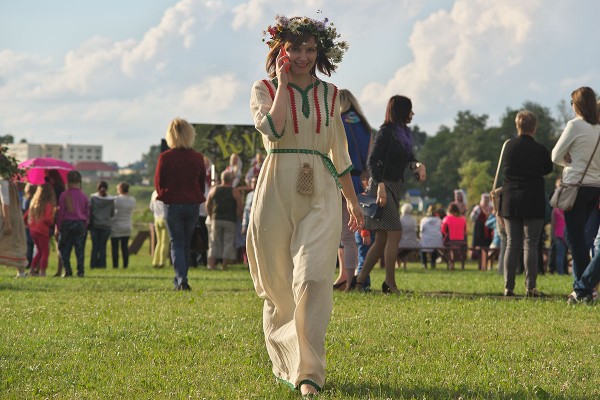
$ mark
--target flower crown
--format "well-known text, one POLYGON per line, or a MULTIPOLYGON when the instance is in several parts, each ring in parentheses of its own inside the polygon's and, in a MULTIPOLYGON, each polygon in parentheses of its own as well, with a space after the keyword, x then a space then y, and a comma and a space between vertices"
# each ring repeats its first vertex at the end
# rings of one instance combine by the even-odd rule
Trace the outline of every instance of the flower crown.
POLYGON ((298 17, 288 18, 284 16, 277 15, 274 19, 278 22, 273 26, 268 26, 267 30, 263 32, 263 36, 270 35, 270 40, 266 41, 267 45, 271 46, 274 41, 281 41, 289 34, 311 33, 316 39, 317 46, 323 50, 327 58, 334 64, 340 63, 349 46, 346 41, 335 41, 340 37, 333 23, 327 25, 329 21, 327 17, 323 21, 319 21, 306 17, 298 17))
POLYGON ((25 172, 25 170, 18 167, 18 162, 15 157, 8 155, 8 147, 0 145, 0 178, 11 179, 18 175, 23 175, 25 172))

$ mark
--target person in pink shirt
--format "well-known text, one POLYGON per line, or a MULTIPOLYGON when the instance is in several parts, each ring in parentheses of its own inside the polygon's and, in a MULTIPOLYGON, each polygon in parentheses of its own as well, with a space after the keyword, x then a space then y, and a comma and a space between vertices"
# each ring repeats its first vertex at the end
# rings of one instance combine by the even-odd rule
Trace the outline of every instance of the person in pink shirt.
POLYGON ((464 269, 465 265, 465 257, 467 241, 466 242, 467 232, 467 223, 465 217, 462 215, 458 206, 455 202, 451 202, 448 208, 448 214, 442 221, 441 229, 444 240, 444 244, 447 249, 446 259, 448 260, 448 266, 452 271, 454 268, 454 262, 457 257, 461 262, 461 268, 464 269))
POLYGON ((57 229, 60 233, 59 246, 59 250, 63 261, 64 271, 63 277, 69 277, 73 276, 70 261, 71 250, 74 246, 77 262, 77 277, 84 277, 84 252, 89 210, 89 202, 88 197, 81 191, 81 175, 77 170, 72 170, 67 174, 68 189, 61 194, 58 203, 58 210, 56 220, 57 229))
POLYGON ((564 210, 557 208, 552 209, 551 222, 551 240, 555 253, 555 262, 556 272, 560 275, 567 273, 566 259, 567 251, 567 246, 565 238, 565 223, 564 210))
POLYGON ((56 201, 53 187, 49 184, 44 184, 37 187, 36 191, 31 201, 31 203, 24 217, 28 226, 32 240, 38 251, 32 259, 30 275, 46 276, 46 270, 48 265, 50 234, 50 230, 54 223, 54 216, 56 208, 56 201))

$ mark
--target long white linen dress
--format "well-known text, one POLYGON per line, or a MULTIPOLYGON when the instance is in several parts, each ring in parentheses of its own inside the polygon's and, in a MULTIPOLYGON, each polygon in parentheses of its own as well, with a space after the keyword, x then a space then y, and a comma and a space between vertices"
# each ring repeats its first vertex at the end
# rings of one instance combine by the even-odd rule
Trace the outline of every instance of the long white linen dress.
POLYGON ((283 132, 275 132, 269 113, 276 89, 276 81, 255 81, 252 89, 250 105, 256 128, 261 133, 267 154, 259 175, 254 197, 247 237, 247 251, 251 275, 258 295, 264 299, 263 324, 266 345, 276 377, 295 387, 308 381, 322 388, 325 381, 325 334, 332 310, 332 287, 341 230, 341 197, 337 177, 349 172, 353 168, 348 153, 346 136, 340 114, 336 86, 317 80, 304 90, 290 83, 287 116, 283 132), (296 188, 300 165, 307 161, 314 169, 314 189, 312 195, 298 194, 296 188), (298 149, 319 152, 332 161, 327 163, 321 155, 298 153, 298 149))

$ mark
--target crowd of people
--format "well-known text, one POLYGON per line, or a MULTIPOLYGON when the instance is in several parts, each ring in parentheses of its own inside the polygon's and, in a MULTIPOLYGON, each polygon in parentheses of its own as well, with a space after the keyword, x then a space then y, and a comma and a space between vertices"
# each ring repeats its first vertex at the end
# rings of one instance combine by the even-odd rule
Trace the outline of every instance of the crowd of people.
MULTIPOLYGON (((325 334, 332 311, 332 290, 371 291, 370 272, 379 261, 386 271, 380 290, 387 294, 399 293, 395 275, 397 261, 416 248, 425 267, 434 268, 441 256, 452 270, 457 262, 464 268, 467 255, 467 213, 473 227, 471 253, 486 270, 489 257, 498 257, 498 270, 504 275, 504 296, 515 296, 516 271, 523 266, 526 297, 543 297, 536 284, 545 224, 551 222, 551 239, 556 273, 568 274, 567 251, 572 253, 573 292, 569 296, 568 303, 593 302, 600 276, 599 198, 600 194, 600 121, 595 91, 588 87, 579 88, 570 95, 575 118, 569 122, 551 152, 535 140, 537 117, 527 109, 517 113, 515 121, 517 135, 506 143, 499 161, 504 178, 495 210, 487 192, 468 214, 465 191, 457 189, 446 211, 430 206, 420 220, 413 217, 411 204, 400 204, 406 174, 419 182, 426 180, 426 168, 415 156, 410 124, 415 114, 411 98, 396 94, 388 100, 384 120, 375 135, 353 93, 317 78, 317 71, 329 77, 337 68, 347 47, 328 20, 277 17, 275 26, 268 26, 266 70, 269 79, 257 80, 251 88, 250 108, 256 129, 261 133, 266 154, 258 153, 245 173, 240 155, 231 153, 229 165, 216 180, 207 157, 193 149, 196 132, 188 122, 177 117, 170 123, 165 136, 169 149, 159 155, 154 181, 155 190, 149 206, 154 215, 157 243, 152 264, 159 269, 172 262, 174 290, 191 290, 187 275, 198 235, 204 236, 207 269, 225 268, 240 258, 246 262, 257 294, 264 300, 263 323, 265 342, 276 378, 307 395, 320 391, 325 381, 325 334), (578 186, 573 205, 550 210, 543 177, 552 171, 554 164, 564 167, 559 186, 578 186), (379 210, 371 217, 364 216, 359 198, 371 198, 379 210), (341 268, 335 280, 336 258, 341 268)), ((84 277, 83 243, 88 229, 92 239, 91 268, 106 268, 106 242, 111 238, 113 267, 118 268, 121 248, 124 269, 128 267, 128 243, 135 200, 128 193, 128 184, 118 184, 116 197, 109 196, 106 182, 98 183, 98 192, 88 198, 81 190, 81 174, 70 170, 65 185, 56 174, 34 190, 25 189, 31 196, 24 219, 11 177, 18 172, 12 160, 3 155, 0 159, 2 216, 0 262, 16 266, 21 277, 29 263, 31 274, 46 275, 50 235, 56 235, 63 276, 73 276, 69 253, 75 248, 78 276, 84 277), (37 250, 34 257, 19 246, 27 233, 37 250)))
POLYGON ((128 195, 129 184, 122 182, 117 185, 118 196, 108 196, 108 184, 104 180, 98 183, 98 191, 89 197, 81 190, 82 178, 78 171, 73 170, 66 172, 66 186, 62 175, 53 169, 46 170, 44 183, 38 185, 29 183, 14 182, 9 179, 22 173, 17 167, 16 161, 3 153, 0 158, 1 169, 2 173, 0 199, 3 208, 0 257, 0 263, 17 267, 17 277, 35 276, 46 277, 52 240, 56 243, 56 251, 58 255, 56 277, 73 277, 74 273, 71 263, 71 253, 75 253, 77 277, 84 277, 85 271, 84 252, 88 231, 92 240, 89 268, 106 268, 106 249, 109 238, 112 245, 112 266, 118 269, 119 261, 119 246, 121 249, 124 269, 128 266, 129 239, 131 235, 133 213, 136 203, 135 199, 128 195))

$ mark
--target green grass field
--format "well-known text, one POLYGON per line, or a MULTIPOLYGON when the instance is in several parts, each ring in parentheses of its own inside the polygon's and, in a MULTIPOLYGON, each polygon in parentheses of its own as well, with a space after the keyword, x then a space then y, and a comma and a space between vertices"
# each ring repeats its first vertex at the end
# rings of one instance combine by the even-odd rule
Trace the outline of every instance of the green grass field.
MULTIPOLYGON (((263 342, 261 323, 262 304, 255 294, 247 270, 239 264, 225 271, 190 270, 191 293, 172 291, 172 269, 152 269, 147 245, 133 258, 129 269, 86 270, 86 278, 14 278, 15 269, 0 268, 0 399, 157 399, 161 398, 222 399, 293 399, 301 396, 274 381, 263 342)), ((398 271, 397 281, 404 294, 397 296, 335 292, 334 310, 327 336, 327 379, 322 399, 600 399, 600 306, 566 306, 571 281, 568 276, 540 276, 538 287, 549 295, 547 299, 501 298, 502 278, 495 272, 480 272, 470 263, 465 271, 422 270, 419 264, 409 264, 408 272, 398 271)), ((377 267, 372 276, 374 287, 380 286, 384 273, 377 267)), ((524 295, 524 276, 517 277, 517 294, 524 295)), ((55 253, 51 254, 50 276, 55 272, 55 253)))

